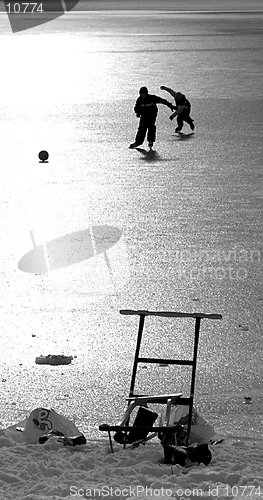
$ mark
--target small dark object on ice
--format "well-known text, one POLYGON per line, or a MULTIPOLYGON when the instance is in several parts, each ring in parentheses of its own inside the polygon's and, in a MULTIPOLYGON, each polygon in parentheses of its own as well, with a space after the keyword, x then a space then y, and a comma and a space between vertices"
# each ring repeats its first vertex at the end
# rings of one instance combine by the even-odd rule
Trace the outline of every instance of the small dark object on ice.
POLYGON ((178 446, 170 444, 163 445, 164 453, 164 462, 167 464, 175 464, 180 465, 183 467, 195 463, 207 465, 211 462, 212 458, 211 452, 207 444, 198 444, 187 446, 178 446))
POLYGON ((74 436, 68 437, 64 436, 62 432, 58 431, 52 431, 49 433, 44 435, 39 438, 39 444, 43 444, 47 441, 52 437, 58 437, 57 441, 63 443, 64 447, 65 445, 74 446, 79 445, 86 444, 86 439, 84 435, 74 436))

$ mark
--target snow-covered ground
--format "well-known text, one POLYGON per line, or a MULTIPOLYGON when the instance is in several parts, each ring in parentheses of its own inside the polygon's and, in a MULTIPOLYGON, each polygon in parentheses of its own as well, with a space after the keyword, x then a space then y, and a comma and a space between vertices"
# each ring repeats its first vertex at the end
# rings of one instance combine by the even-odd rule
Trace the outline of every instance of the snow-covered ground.
POLYGON ((212 497, 222 499, 235 498, 240 499, 244 498, 258 500, 263 497, 263 458, 262 441, 243 438, 235 439, 225 438, 222 443, 211 445, 212 461, 208 466, 200 465, 187 470, 174 465, 164 465, 163 450, 159 440, 151 441, 137 448, 124 450, 121 445, 114 443, 114 454, 109 451, 108 439, 88 440, 86 444, 74 448, 58 443, 56 439, 52 438, 44 444, 18 444, 5 436, 1 430, 0 443, 1 450, 0 457, 0 500, 49 500, 90 498, 117 498, 122 499, 145 498, 164 499, 173 497, 178 498, 212 497))

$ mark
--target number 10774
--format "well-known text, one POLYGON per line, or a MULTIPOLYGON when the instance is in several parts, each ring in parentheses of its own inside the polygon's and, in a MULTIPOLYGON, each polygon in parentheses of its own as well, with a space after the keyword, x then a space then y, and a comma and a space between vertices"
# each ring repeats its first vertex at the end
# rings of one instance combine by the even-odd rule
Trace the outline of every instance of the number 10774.
POLYGON ((32 13, 36 12, 40 13, 43 13, 44 11, 42 4, 43 3, 28 3, 24 2, 18 3, 19 2, 11 4, 12 3, 7 3, 6 5, 8 13, 12 13, 16 14, 21 13, 27 13, 25 12, 32 13))

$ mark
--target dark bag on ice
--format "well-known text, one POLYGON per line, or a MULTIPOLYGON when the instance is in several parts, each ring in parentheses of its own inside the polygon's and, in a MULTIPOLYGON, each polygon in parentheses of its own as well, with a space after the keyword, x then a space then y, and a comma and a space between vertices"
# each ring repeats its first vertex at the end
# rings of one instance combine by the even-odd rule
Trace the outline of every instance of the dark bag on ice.
POLYGON ((65 445, 74 446, 79 445, 86 444, 86 440, 85 436, 81 434, 82 435, 68 437, 64 436, 62 432, 58 431, 52 431, 44 435, 38 438, 40 439, 38 440, 39 444, 43 444, 47 441, 52 437, 56 437, 58 442, 59 442, 63 443, 64 447, 65 445))
POLYGON ((210 449, 209 450, 208 444, 193 444, 187 447, 187 451, 188 457, 192 462, 197 462, 198 464, 203 463, 204 465, 208 465, 211 461, 212 459, 212 455, 210 449))
POLYGON ((164 451, 164 463, 169 464, 177 464, 182 466, 189 465, 189 462, 207 465, 211 462, 212 458, 211 452, 207 444, 194 444, 187 447, 185 446, 177 446, 172 444, 168 444, 162 443, 164 451))

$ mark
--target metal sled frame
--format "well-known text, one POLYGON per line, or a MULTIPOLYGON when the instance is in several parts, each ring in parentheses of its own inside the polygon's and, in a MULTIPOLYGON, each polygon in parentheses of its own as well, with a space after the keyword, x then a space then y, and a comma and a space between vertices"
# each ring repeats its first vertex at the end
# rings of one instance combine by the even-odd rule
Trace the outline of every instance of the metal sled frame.
POLYGON ((131 380, 129 396, 126 400, 128 403, 128 408, 120 425, 110 425, 104 424, 99 426, 99 430, 108 432, 110 447, 113 453, 113 447, 111 435, 111 431, 124 431, 125 435, 124 444, 124 449, 126 445, 126 439, 129 431, 143 430, 154 433, 152 437, 159 432, 165 433, 171 431, 171 426, 168 425, 172 405, 184 405, 189 406, 188 421, 186 443, 188 445, 190 435, 193 407, 195 383, 198 347, 201 319, 222 319, 222 315, 216 314, 190 313, 172 312, 158 311, 154 312, 145 310, 119 310, 122 315, 139 315, 139 326, 131 380), (192 359, 186 360, 141 357, 139 357, 145 318, 147 316, 156 316, 170 318, 195 318, 194 345, 192 359), (190 390, 190 396, 186 398, 182 398, 182 393, 157 395, 153 396, 142 395, 135 395, 134 392, 138 363, 153 363, 158 364, 163 363, 167 365, 188 365, 192 367, 191 383, 190 390), (145 406, 149 403, 166 404, 166 414, 165 416, 166 426, 150 426, 138 427, 129 425, 129 418, 131 413, 136 406, 145 406))

